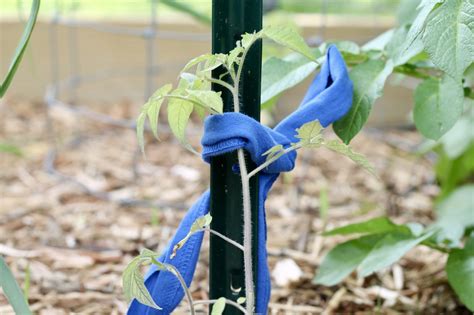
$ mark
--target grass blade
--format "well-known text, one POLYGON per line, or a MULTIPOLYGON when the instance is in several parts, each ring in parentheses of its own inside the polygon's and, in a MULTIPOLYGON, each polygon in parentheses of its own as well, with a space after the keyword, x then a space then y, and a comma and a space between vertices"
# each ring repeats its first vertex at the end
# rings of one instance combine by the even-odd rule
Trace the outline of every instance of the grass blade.
POLYGON ((0 285, 9 302, 13 308, 16 314, 28 315, 32 314, 29 308, 26 300, 24 296, 20 287, 16 281, 12 273, 5 262, 1 256, 0 259, 0 285))
POLYGON ((17 47, 13 58, 7 73, 4 79, 0 85, 0 98, 3 97, 11 82, 19 65, 25 51, 33 30, 36 23, 40 5, 40 0, 33 0, 30 16, 18 46, 17 47))

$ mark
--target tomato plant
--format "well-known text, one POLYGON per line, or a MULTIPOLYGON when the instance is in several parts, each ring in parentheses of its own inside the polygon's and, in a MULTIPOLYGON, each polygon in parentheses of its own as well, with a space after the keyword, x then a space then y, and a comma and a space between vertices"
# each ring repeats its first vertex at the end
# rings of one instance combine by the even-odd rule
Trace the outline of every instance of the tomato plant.
MULTIPOLYGON (((227 54, 206 54, 193 59, 186 65, 181 73, 179 83, 175 89, 170 84, 160 87, 144 106, 137 123, 137 132, 142 150, 144 145, 143 133, 145 122, 149 121, 154 135, 158 138, 157 129, 159 113, 162 106, 167 100, 168 112, 168 122, 172 131, 184 147, 190 151, 196 153, 186 140, 185 133, 186 126, 192 112, 196 111, 201 116, 212 114, 215 120, 206 120, 207 135, 203 140, 204 149, 203 156, 206 161, 210 156, 208 142, 218 141, 215 145, 210 145, 216 153, 223 152, 227 142, 236 141, 246 148, 258 166, 252 171, 247 170, 243 149, 235 144, 238 154, 238 167, 242 182, 244 223, 242 227, 243 245, 207 227, 212 219, 209 214, 198 217, 192 224, 182 239, 170 244, 172 251, 168 250, 163 256, 146 250, 132 262, 124 273, 124 286, 128 299, 136 299, 139 303, 161 310, 161 306, 156 304, 144 283, 144 279, 139 270, 142 261, 156 265, 155 270, 169 272, 178 277, 179 281, 187 296, 191 314, 195 314, 194 307, 195 303, 215 303, 219 301, 193 301, 178 269, 181 265, 172 266, 171 259, 178 257, 183 247, 189 252, 191 247, 187 244, 195 234, 207 231, 216 235, 243 251, 245 276, 245 300, 240 300, 245 306, 244 313, 264 312, 268 302, 254 291, 252 263, 251 220, 251 212, 249 181, 257 173, 271 169, 282 157, 287 157, 288 171, 294 166, 295 151, 304 148, 326 148, 345 155, 369 171, 375 173, 373 169, 363 156, 352 151, 349 146, 338 140, 328 140, 323 137, 323 128, 346 113, 350 106, 352 93, 352 87, 341 56, 335 47, 329 48, 324 58, 320 52, 310 49, 292 27, 269 26, 258 32, 243 35, 234 49, 227 54), (316 65, 325 60, 320 80, 316 79, 304 100, 303 104, 293 117, 283 121, 274 131, 239 113, 240 109, 240 82, 244 64, 247 54, 255 43, 262 39, 268 39, 293 50, 309 62, 316 65), (218 84, 231 92, 235 114, 229 113, 222 115, 222 101, 220 92, 211 91, 211 84, 218 84), (220 78, 213 78, 210 72, 219 67, 226 69, 220 78), (244 135, 240 136, 239 127, 250 128, 248 139, 241 141, 244 135), (227 124, 235 126, 230 128, 218 118, 226 114, 227 124), (251 143, 248 147, 244 146, 247 141, 251 143), (321 94, 324 99, 317 100, 321 94), (260 299, 260 306, 255 300, 260 299)), ((208 208, 208 200, 205 193, 197 204, 208 208)), ((236 305, 239 300, 233 301, 227 296, 220 303, 236 305)), ((268 176, 267 191, 278 175, 278 170, 276 175, 268 176)), ((167 305, 165 312, 171 312, 176 305, 167 305)), ((133 313, 141 312, 136 305, 132 303, 133 313)), ((188 215, 196 211, 191 209, 188 215)), ((166 287, 160 293, 165 294, 166 287)), ((182 234, 180 227, 178 234, 182 234)), ((186 273, 189 269, 183 268, 186 273)))
MULTIPOLYGON (((184 68, 177 88, 167 85, 159 89, 144 107, 138 119, 137 129, 140 145, 144 147, 143 132, 146 119, 150 121, 153 132, 157 137, 158 114, 164 101, 168 100, 168 121, 173 132, 185 147, 197 153, 186 141, 185 128, 191 114, 195 110, 201 117, 207 113, 219 115, 222 111, 222 101, 219 94, 210 90, 210 83, 218 84, 229 90, 234 97, 234 107, 239 110, 239 86, 240 70, 248 50, 257 40, 268 38, 297 52, 283 58, 271 57, 264 63, 262 82, 262 107, 270 107, 281 94, 301 82, 319 68, 331 43, 341 51, 347 65, 351 67, 350 76, 353 83, 352 105, 348 113, 334 124, 333 129, 343 142, 328 141, 321 136, 322 125, 316 121, 308 123, 297 130, 299 141, 288 146, 276 145, 265 152, 266 159, 255 171, 248 173, 245 167, 243 152, 239 154, 239 163, 244 193, 244 213, 249 213, 246 195, 248 178, 269 166, 283 156, 301 148, 326 147, 346 155, 370 171, 373 171, 366 159, 353 152, 347 145, 364 126, 376 99, 382 95, 387 78, 393 73, 418 79, 419 83, 414 93, 413 119, 416 127, 423 136, 435 142, 431 145, 441 154, 436 171, 443 188, 443 195, 436 207, 437 221, 427 228, 415 222, 399 225, 384 217, 377 218, 328 231, 325 235, 355 235, 359 236, 337 246, 326 255, 315 279, 316 283, 331 285, 338 283, 355 270, 363 277, 388 266, 400 259, 406 252, 419 244, 449 254, 446 270, 450 284, 469 309, 474 309, 471 298, 474 293, 472 268, 474 238, 469 234, 474 224, 472 215, 474 187, 468 184, 455 188, 470 181, 472 149, 472 81, 474 53, 474 3, 470 0, 423 0, 419 1, 403 1, 399 25, 361 46, 349 41, 326 43, 316 48, 308 48, 299 36, 290 29, 270 27, 257 33, 244 35, 229 54, 204 55, 194 59, 184 68), (211 77, 210 71, 223 66, 232 83, 211 77), (193 66, 196 71, 187 73, 193 66)), ((204 301, 203 303, 215 303, 216 313, 221 312, 226 304, 245 304, 244 314, 254 313, 254 296, 251 270, 248 266, 251 251, 247 221, 243 228, 244 244, 236 244, 224 235, 220 236, 244 251, 246 263, 246 287, 248 291, 245 301, 233 301, 225 297, 218 301, 204 301)), ((128 296, 152 307, 157 307, 144 284, 137 267, 130 267, 124 275, 126 280, 134 273, 134 280, 123 283, 128 296)), ((197 219, 186 236, 174 247, 172 255, 177 255, 192 234, 204 231, 214 232, 208 228, 211 217, 206 215, 197 219)), ((156 260, 157 254, 147 251, 133 262, 144 260, 176 275, 176 271, 156 260)), ((192 314, 195 302, 189 300, 192 314)))

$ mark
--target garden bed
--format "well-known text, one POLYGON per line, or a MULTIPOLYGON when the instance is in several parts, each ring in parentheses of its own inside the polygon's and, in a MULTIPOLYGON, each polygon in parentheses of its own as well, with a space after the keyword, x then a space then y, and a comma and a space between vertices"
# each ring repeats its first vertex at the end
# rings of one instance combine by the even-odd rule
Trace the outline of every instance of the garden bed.
MULTIPOLYGON (((18 146, 23 156, 2 153, 0 180, 0 250, 22 285, 29 279, 28 295, 32 311, 39 314, 123 314, 127 307, 121 289, 121 274, 128 262, 144 247, 161 250, 166 244, 186 210, 207 187, 209 180, 209 167, 179 146, 165 131, 161 132, 162 142, 150 141, 147 147, 147 160, 143 159, 136 149, 135 130, 93 124, 67 112, 54 110, 51 116, 55 129, 53 134, 42 105, 18 100, 3 100, 0 104, 0 136, 4 141, 18 146), (56 174, 48 174, 43 167, 43 162, 53 162, 50 149, 52 136, 58 146, 54 162, 56 174), (96 195, 89 194, 74 181, 79 181, 96 195)), ((458 301, 447 283, 443 264, 439 262, 444 256, 427 248, 417 247, 397 264, 364 280, 351 276, 339 286, 327 287, 311 284, 314 273, 325 253, 342 239, 320 236, 323 229, 382 215, 390 215, 398 224, 415 221, 427 224, 433 221, 432 201, 438 192, 430 161, 416 156, 414 152, 421 139, 418 133, 408 130, 369 130, 354 139, 353 148, 367 156, 377 170, 381 180, 373 178, 344 157, 324 149, 301 151, 295 171, 280 177, 267 200, 268 244, 273 277, 280 277, 277 266, 290 258, 303 273, 290 286, 274 286, 270 308, 271 314, 359 314, 377 311, 384 314, 470 314, 458 301), (322 190, 328 191, 330 206, 326 219, 320 212, 319 196, 322 190)), ((196 298, 207 299, 207 278, 208 250, 206 242, 191 290, 196 298)), ((113 117, 134 119, 137 104, 124 103, 103 105, 113 117)), ((199 130, 192 125, 189 131, 191 144, 199 145, 199 130)), ((10 314, 11 310, 4 297, 0 295, 0 314, 10 314)), ((176 314, 186 314, 185 304, 176 314)))

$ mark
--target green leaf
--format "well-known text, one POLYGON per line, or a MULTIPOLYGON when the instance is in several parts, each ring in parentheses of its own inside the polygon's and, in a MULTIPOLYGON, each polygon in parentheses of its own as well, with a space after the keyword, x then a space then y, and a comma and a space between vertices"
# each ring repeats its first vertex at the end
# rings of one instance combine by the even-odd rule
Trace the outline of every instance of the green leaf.
POLYGON ((199 75, 205 73, 210 72, 215 69, 222 65, 225 61, 226 55, 222 54, 204 54, 194 58, 185 65, 181 72, 185 72, 190 69, 196 67, 197 71, 195 72, 199 75))
POLYGON ((189 231, 185 237, 176 244, 173 248, 172 254, 171 254, 170 258, 173 259, 176 255, 177 251, 182 248, 192 235, 203 230, 205 227, 209 226, 212 221, 212 217, 209 213, 205 215, 200 217, 195 220, 191 226, 189 231))
POLYGON ((394 33, 386 48, 388 56, 393 60, 394 66, 398 66, 406 63, 414 57, 420 54, 423 50, 423 45, 421 40, 416 40, 407 48, 403 47, 406 42, 409 29, 407 26, 402 26, 397 28, 394 33))
POLYGON ((237 43, 237 47, 241 47, 245 50, 249 49, 257 40, 261 39, 264 35, 264 30, 262 30, 259 32, 246 33, 241 36, 241 40, 238 42, 237 43))
POLYGON ((471 236, 466 243, 464 249, 453 249, 449 255, 446 267, 447 276, 450 284, 456 293, 469 310, 474 312, 474 242, 474 238, 471 234, 471 236))
POLYGON ((279 144, 274 146, 262 154, 262 156, 267 156, 266 159, 267 161, 270 160, 277 155, 281 153, 284 149, 283 145, 279 144))
POLYGON ((364 155, 354 152, 353 152, 351 147, 337 140, 331 140, 329 141, 325 141, 321 144, 325 147, 331 150, 341 154, 349 158, 357 164, 362 167, 366 170, 373 175, 377 177, 376 171, 364 155))
POLYGON ((439 228, 438 241, 448 241, 453 246, 457 246, 463 236, 466 229, 474 226, 474 185, 471 184, 460 187, 449 195, 438 204, 436 205, 437 219, 433 227, 439 228))
POLYGON ((438 149, 438 157, 435 166, 436 177, 439 182, 442 190, 438 196, 438 200, 441 200, 451 193, 458 187, 465 183, 467 183, 469 178, 474 172, 474 141, 459 157, 453 159, 448 156, 445 150, 438 149))
POLYGON ((236 302, 241 305, 245 303, 246 299, 245 297, 239 297, 236 302))
POLYGON ((317 274, 313 281, 317 284, 320 284, 328 286, 332 286, 340 282, 357 268, 357 267, 364 259, 380 239, 381 235, 368 235, 357 239, 350 240, 336 246, 326 255, 321 264, 317 274))
POLYGON ((410 24, 414 21, 417 15, 417 8, 420 4, 422 0, 402 0, 398 9, 397 14, 398 25, 410 24))
POLYGON ((235 64, 240 64, 241 57, 244 51, 244 48, 240 46, 237 46, 229 52, 226 63, 228 67, 228 68, 232 68, 234 65, 235 64))
POLYGON ((168 105, 168 119, 169 125, 173 133, 181 143, 184 146, 189 150, 195 152, 192 148, 187 141, 185 134, 186 127, 188 123, 189 119, 194 107, 192 103, 188 101, 182 99, 174 98, 170 98, 168 105))
POLYGON ((415 101, 414 112, 414 119, 416 127, 425 137, 436 140, 452 128, 462 114, 463 108, 463 103, 464 99, 462 86, 457 82, 448 76, 444 76, 442 79, 430 78, 421 83, 416 89, 414 96, 415 101))
POLYGON ((351 224, 322 233, 326 236, 338 235, 359 234, 373 234, 389 232, 398 230, 403 231, 410 231, 407 227, 402 225, 398 225, 392 222, 389 218, 385 217, 377 217, 367 221, 351 224))
POLYGON ((351 54, 356 55, 360 54, 361 50, 358 44, 352 41, 349 41, 346 40, 342 41, 330 42, 330 44, 334 44, 338 49, 341 53, 347 53, 351 54))
POLYGON ((154 301, 144 283, 144 279, 141 273, 140 268, 143 262, 147 261, 146 252, 144 257, 141 255, 136 257, 128 264, 123 273, 122 278, 124 293, 127 301, 129 302, 133 299, 135 299, 139 302, 155 309, 162 310, 154 301))
POLYGON ((210 91, 200 90, 185 90, 188 94, 190 99, 194 102, 194 104, 198 105, 210 112, 216 114, 223 114, 223 102, 221 96, 221 92, 210 91))
POLYGON ((226 298, 224 297, 220 297, 222 298, 217 299, 215 303, 214 303, 211 311, 211 315, 219 315, 223 314, 224 311, 226 306, 226 298))
POLYGON ((28 315, 32 314, 29 308, 26 300, 20 287, 16 281, 12 273, 3 259, 0 255, 0 287, 7 298, 9 302, 13 308, 16 314, 28 315))
POLYGON ((142 112, 138 117, 136 123, 136 130, 138 142, 138 144, 143 154, 144 154, 145 150, 144 149, 144 128, 147 115, 146 112, 142 112))
POLYGON ((459 82, 466 68, 473 63, 474 57, 474 0, 450 0, 444 2, 428 16, 426 23, 426 28, 422 38, 424 45, 426 51, 430 54, 432 62, 459 82))
POLYGON ((455 159, 459 157, 468 150, 470 146, 474 143, 474 117, 461 117, 451 129, 445 134, 441 137, 439 141, 443 146, 444 151, 450 159, 455 159))
POLYGON ((303 55, 311 60, 316 61, 316 57, 314 56, 304 40, 300 35, 294 28, 286 26, 266 26, 261 32, 262 36, 266 38, 270 39, 281 45, 289 48, 303 55))
POLYGON ((367 120, 373 104, 377 98, 381 96, 386 79, 391 73, 393 69, 393 65, 390 60, 386 63, 380 60, 369 60, 354 67, 350 73, 350 77, 354 85, 354 90, 353 103, 351 109, 344 117, 333 124, 333 128, 335 132, 347 145, 352 139, 361 129, 367 120))
POLYGON ((421 41, 421 38, 425 29, 425 23, 428 16, 438 4, 444 0, 423 0, 418 7, 418 13, 416 17, 412 23, 407 36, 405 43, 404 43, 402 51, 408 51, 413 44, 417 41, 421 41))
POLYGON ((303 57, 295 57, 293 54, 282 59, 271 57, 263 64, 262 73, 262 82, 261 103, 264 104, 276 96, 300 83, 310 75, 317 69, 318 65, 317 63, 310 61, 303 57))
POLYGON ((11 83, 16 72, 19 66, 29 41, 35 25, 37 18, 40 6, 40 0, 33 0, 33 1, 29 18, 19 43, 16 49, 12 60, 6 75, 0 85, 0 98, 2 98, 6 92, 11 83))
POLYGON ((190 233, 194 233, 208 226, 209 226, 212 221, 212 217, 210 214, 206 214, 206 215, 199 217, 192 225, 190 229, 190 233))
POLYGON ((374 272, 389 266, 397 261, 410 250, 417 245, 430 237, 434 234, 434 231, 429 231, 418 237, 414 237, 409 234, 396 232, 387 234, 381 239, 380 239, 367 256, 361 263, 358 269, 359 276, 366 277, 374 272))
POLYGON ((314 145, 317 146, 321 144, 322 140, 322 136, 321 131, 322 133, 323 127, 318 120, 306 123, 296 130, 297 132, 296 137, 300 139, 301 144, 306 147, 314 145))
POLYGON ((158 124, 159 112, 164 99, 162 98, 153 102, 153 104, 149 102, 145 104, 146 110, 147 115, 150 122, 150 126, 152 130, 152 132, 155 137, 155 138, 159 139, 158 134, 158 124))
POLYGON ((170 92, 172 88, 172 84, 166 84, 155 92, 150 98, 148 102, 144 106, 144 111, 146 111, 148 118, 150 122, 150 126, 152 130, 154 136, 158 139, 158 121, 160 109, 162 104, 164 100, 164 96, 170 92))

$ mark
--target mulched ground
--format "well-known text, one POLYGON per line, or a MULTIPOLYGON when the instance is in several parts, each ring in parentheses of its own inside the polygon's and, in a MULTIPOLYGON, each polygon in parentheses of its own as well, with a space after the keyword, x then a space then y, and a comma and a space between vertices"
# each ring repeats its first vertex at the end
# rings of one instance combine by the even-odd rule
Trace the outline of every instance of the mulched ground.
MULTIPOLYGON (((162 133, 162 143, 148 138, 147 161, 137 154, 134 130, 93 123, 63 110, 54 109, 48 120, 43 105, 8 100, 0 102, 0 141, 18 145, 23 153, 23 157, 0 153, 0 254, 4 256, 21 283, 30 277, 29 300, 32 310, 39 314, 122 314, 127 310, 121 287, 121 273, 126 265, 143 247, 160 250, 171 237, 185 211, 207 187, 209 180, 209 166, 181 148, 166 131, 162 133), (56 143, 58 151, 50 151, 52 140, 56 143)), ((404 130, 370 130, 353 141, 355 150, 366 155, 376 168, 382 180, 373 178, 346 158, 325 150, 300 152, 297 169, 280 177, 267 201, 270 262, 274 277, 281 277, 275 266, 289 265, 303 272, 294 283, 278 286, 274 283, 270 312, 274 314, 470 314, 459 303, 447 283, 444 267, 446 257, 426 248, 417 248, 395 265, 365 279, 357 279, 354 274, 340 285, 332 287, 315 286, 311 281, 325 253, 343 239, 322 237, 319 233, 325 229, 382 215, 389 215, 398 223, 415 221, 427 224, 433 221, 432 202, 438 191, 429 160, 415 156, 413 152, 421 140, 416 132, 404 130), (320 218, 318 197, 322 188, 329 193, 330 207, 327 220, 320 218)), ((204 246, 192 290, 195 299, 207 299, 208 248, 204 246)), ((115 118, 133 118, 134 106, 124 103, 103 107, 115 118)), ((4 297, 0 295, 0 315, 12 313, 4 297)), ((199 144, 199 128, 190 126, 191 143, 199 144)), ((185 304, 174 314, 186 314, 185 304)))

